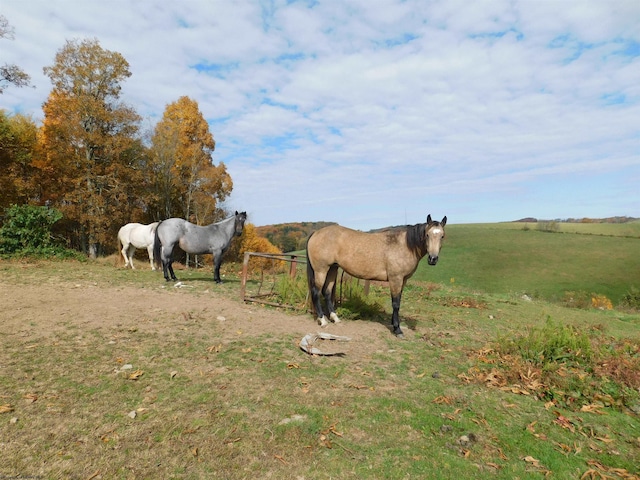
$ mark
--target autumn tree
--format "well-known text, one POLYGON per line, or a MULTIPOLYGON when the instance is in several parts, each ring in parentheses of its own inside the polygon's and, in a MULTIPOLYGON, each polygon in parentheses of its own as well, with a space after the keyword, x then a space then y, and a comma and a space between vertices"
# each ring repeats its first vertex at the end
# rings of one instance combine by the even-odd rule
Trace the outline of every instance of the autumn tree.
MULTIPOLYGON (((269 254, 282 254, 281 250, 270 242, 267 238, 260 236, 255 226, 251 223, 245 223, 242 236, 239 241, 234 241, 227 253, 227 258, 231 261, 242 263, 244 259, 245 252, 255 252, 269 254)), ((254 257, 249 264, 249 270, 252 272, 263 270, 281 270, 284 266, 283 260, 275 260, 259 257, 254 257)))
POLYGON ((34 121, 29 117, 19 114, 10 116, 0 109, 0 173, 0 208, 5 208, 13 204, 22 204, 37 200, 36 186, 33 178, 34 170, 32 163, 33 157, 37 146, 38 128, 34 121))
POLYGON ((155 205, 159 218, 182 217, 199 224, 211 223, 222 218, 224 213, 220 205, 231 192, 233 184, 223 162, 216 166, 211 158, 215 148, 215 141, 207 123, 199 109, 197 102, 185 96, 167 106, 161 120, 156 126, 153 137, 150 156, 152 167, 155 173, 155 205))
MULTIPOLYGON (((20 67, 14 64, 5 64, 0 67, 0 95, 8 85, 13 85, 19 87, 30 86, 30 76, 23 71, 20 67)), ((0 15, 0 39, 14 39, 14 30, 4 15, 0 15)))
POLYGON ((137 136, 140 118, 135 111, 120 101, 121 82, 130 76, 129 65, 121 54, 103 49, 95 39, 67 41, 64 47, 57 52, 53 66, 43 68, 44 72, 51 80, 53 88, 43 107, 44 113, 42 140, 44 155, 38 162, 39 169, 52 173, 46 188, 49 197, 63 212, 71 224, 80 247, 92 257, 96 256, 102 244, 113 241, 111 236, 116 226, 128 218, 134 196, 131 188, 141 176, 140 167, 145 152, 137 136))

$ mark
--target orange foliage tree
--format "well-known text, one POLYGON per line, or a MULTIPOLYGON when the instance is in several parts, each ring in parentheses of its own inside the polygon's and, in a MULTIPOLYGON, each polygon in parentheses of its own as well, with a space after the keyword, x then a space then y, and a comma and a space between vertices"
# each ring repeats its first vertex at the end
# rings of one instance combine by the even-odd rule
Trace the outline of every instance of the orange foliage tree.
POLYGON ((215 141, 207 123, 200 111, 197 102, 184 96, 166 107, 162 120, 155 126, 150 153, 151 168, 154 172, 154 209, 158 218, 181 217, 199 224, 211 223, 222 218, 224 213, 220 205, 231 192, 233 184, 223 162, 216 166, 211 158, 215 148, 215 141))
MULTIPOLYGON (((258 234, 255 226, 251 223, 245 223, 242 236, 240 242, 234 241, 228 253, 228 257, 230 261, 243 262, 245 252, 256 252, 270 254, 282 254, 281 250, 275 246, 267 239, 258 234)), ((269 259, 257 257, 251 260, 250 267, 251 270, 278 268, 282 267, 283 261, 276 261, 269 259)))
POLYGON ((0 109, 0 173, 0 209, 8 207, 14 204, 23 204, 36 199, 37 194, 33 180, 34 169, 32 165, 33 155, 36 149, 38 134, 38 128, 31 118, 19 114, 10 116, 0 109))
POLYGON ((130 76, 128 62, 118 53, 102 49, 97 40, 66 41, 65 46, 57 52, 53 66, 43 68, 54 86, 43 108, 44 118, 41 138, 43 156, 34 163, 44 172, 50 172, 50 176, 44 177, 43 195, 62 211, 81 249, 94 258, 99 252, 101 244, 113 241, 111 236, 117 224, 122 224, 130 215, 129 209, 137 207, 131 198, 139 198, 133 190, 142 184, 140 164, 144 161, 144 150, 137 136, 140 118, 134 110, 120 102, 121 82, 130 76))

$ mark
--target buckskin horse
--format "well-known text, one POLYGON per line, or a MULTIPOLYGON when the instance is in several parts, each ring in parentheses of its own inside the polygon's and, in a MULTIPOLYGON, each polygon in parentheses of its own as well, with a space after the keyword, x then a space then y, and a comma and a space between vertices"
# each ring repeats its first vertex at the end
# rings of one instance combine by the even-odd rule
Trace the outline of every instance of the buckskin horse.
POLYGON ((414 274, 421 259, 428 254, 428 265, 436 266, 445 233, 446 215, 440 222, 432 220, 429 214, 426 223, 393 228, 373 233, 366 233, 335 225, 325 227, 313 233, 307 241, 307 278, 312 301, 319 325, 326 326, 329 322, 323 312, 321 301, 321 293, 324 298, 329 319, 335 323, 340 321, 334 307, 336 279, 339 267, 351 276, 367 280, 385 281, 389 282, 393 311, 391 321, 393 333, 402 339, 403 333, 399 325, 399 314, 402 292, 407 280, 414 274))

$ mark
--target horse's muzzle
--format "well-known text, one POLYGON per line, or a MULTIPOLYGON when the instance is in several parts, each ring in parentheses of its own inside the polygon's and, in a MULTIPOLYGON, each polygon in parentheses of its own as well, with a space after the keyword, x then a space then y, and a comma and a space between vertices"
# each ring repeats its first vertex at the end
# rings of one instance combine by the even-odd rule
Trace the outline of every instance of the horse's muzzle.
POLYGON ((429 255, 428 258, 428 264, 434 266, 437 264, 439 256, 433 256, 429 255))

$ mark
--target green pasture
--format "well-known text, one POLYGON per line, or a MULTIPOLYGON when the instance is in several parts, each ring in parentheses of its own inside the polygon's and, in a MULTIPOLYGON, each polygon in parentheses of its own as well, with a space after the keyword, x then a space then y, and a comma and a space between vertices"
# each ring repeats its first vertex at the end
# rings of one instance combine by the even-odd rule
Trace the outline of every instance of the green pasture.
MULTIPOLYGON (((56 261, 0 260, 0 296, 5 304, 5 319, 21 319, 21 323, 0 329, 0 478, 165 478, 392 479, 401 478, 450 479, 473 478, 506 479, 640 479, 640 312, 616 307, 618 299, 632 287, 640 287, 639 237, 610 233, 546 233, 518 224, 450 225, 438 265, 430 268, 424 261, 405 289, 400 315, 406 340, 396 339, 388 329, 391 310, 388 288, 375 284, 366 298, 359 297, 358 288, 339 307, 345 325, 366 333, 356 334, 347 356, 311 357, 298 349, 299 333, 317 331, 310 313, 241 302, 239 265, 223 264, 224 285, 212 283, 212 268, 175 271, 187 288, 175 288, 149 269, 143 255, 135 272, 115 267, 113 258, 99 261, 56 261), (85 300, 72 313, 44 315, 39 301, 17 306, 6 292, 10 289, 76 292, 85 300), (615 309, 569 308, 561 301, 568 292, 606 295, 614 301, 615 309), (109 326, 91 321, 96 297, 109 299, 109 326), (286 327, 278 332, 250 330, 268 312, 286 327), (173 312, 157 300, 183 301, 184 311, 173 312), (123 291, 147 301, 121 304, 123 291)), ((254 272, 248 287, 272 291, 285 275, 254 272)), ((304 285, 304 270, 291 283, 304 285)))
POLYGON ((536 230, 536 224, 511 223, 446 225, 447 235, 437 267, 431 267, 422 261, 413 278, 417 280, 457 285, 466 289, 490 293, 522 294, 554 301, 562 300, 567 294, 606 295, 615 305, 630 288, 640 288, 640 221, 626 224, 558 224, 559 232, 553 233, 536 230))

